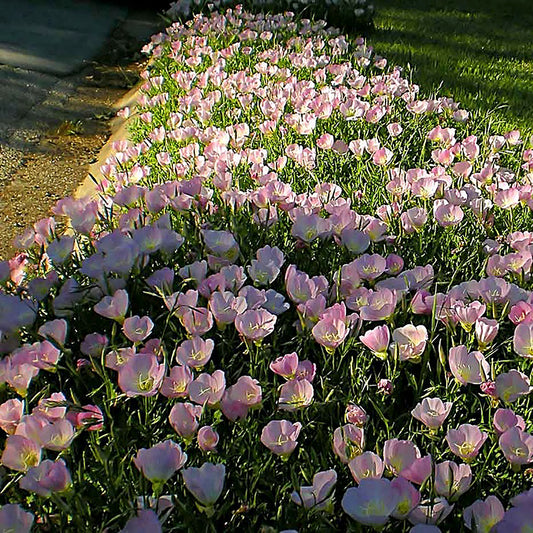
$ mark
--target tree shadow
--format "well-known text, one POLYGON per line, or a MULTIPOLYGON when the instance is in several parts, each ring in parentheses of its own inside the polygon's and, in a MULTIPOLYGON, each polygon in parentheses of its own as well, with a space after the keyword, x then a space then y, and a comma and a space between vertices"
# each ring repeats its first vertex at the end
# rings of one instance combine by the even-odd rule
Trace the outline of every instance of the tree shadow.
POLYGON ((396 63, 404 66, 408 63, 414 67, 414 82, 419 83, 425 95, 442 85, 444 92, 455 96, 469 107, 473 105, 488 110, 493 109, 500 104, 509 104, 500 114, 508 121, 517 122, 524 127, 533 127, 533 48, 533 11, 528 0, 510 0, 503 5, 499 0, 470 0, 466 3, 459 0, 449 0, 445 3, 435 0, 378 0, 375 29, 370 40, 377 53, 396 63))

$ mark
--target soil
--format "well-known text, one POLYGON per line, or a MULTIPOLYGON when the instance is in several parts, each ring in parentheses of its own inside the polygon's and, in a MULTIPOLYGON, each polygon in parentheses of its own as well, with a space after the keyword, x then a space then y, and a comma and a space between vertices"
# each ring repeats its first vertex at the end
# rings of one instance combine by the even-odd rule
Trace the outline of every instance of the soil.
POLYGON ((139 52, 143 44, 126 32, 124 23, 112 33, 101 54, 80 72, 63 78, 59 83, 75 88, 54 112, 52 120, 39 132, 32 131, 16 143, 0 144, 0 158, 2 165, 0 176, 0 258, 7 259, 15 253, 13 239, 38 220, 50 215, 50 208, 61 198, 72 194, 87 176, 88 165, 95 162, 100 150, 110 135, 109 121, 117 114, 114 105, 138 80, 146 62, 139 52))

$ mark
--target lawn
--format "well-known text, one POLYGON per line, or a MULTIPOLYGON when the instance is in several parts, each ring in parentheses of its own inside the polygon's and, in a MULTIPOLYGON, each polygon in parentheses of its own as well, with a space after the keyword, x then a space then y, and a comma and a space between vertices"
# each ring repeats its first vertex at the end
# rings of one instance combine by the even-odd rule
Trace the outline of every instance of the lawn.
POLYGON ((506 2, 495 0, 450 0, 446 2, 435 0, 376 0, 375 30, 370 40, 376 51, 394 63, 411 69, 413 81, 420 85, 424 94, 430 94, 438 90, 441 95, 452 96, 466 108, 492 112, 496 127, 503 129, 519 128, 530 132, 533 128, 533 15, 530 2, 523 0, 510 0, 506 2))

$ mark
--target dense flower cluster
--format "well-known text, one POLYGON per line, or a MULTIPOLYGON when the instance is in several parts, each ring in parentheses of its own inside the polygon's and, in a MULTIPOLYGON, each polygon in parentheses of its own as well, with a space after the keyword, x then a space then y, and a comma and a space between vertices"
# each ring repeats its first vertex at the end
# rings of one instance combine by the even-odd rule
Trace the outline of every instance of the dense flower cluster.
POLYGON ((172 25, 143 49, 151 58, 136 109, 121 112, 136 115, 130 139, 115 143, 115 152, 105 164, 98 199, 60 199, 53 213, 19 238, 21 253, 0 265, 0 378, 3 383, 0 426, 6 435, 2 442, 2 491, 9 503, 0 508, 0 528, 29 531, 35 518, 49 530, 159 531, 163 530, 346 530, 352 526, 407 531, 525 531, 533 521, 533 491, 526 488, 533 456, 530 387, 533 352, 533 231, 533 152, 517 131, 486 134, 486 123, 447 98, 422 99, 417 88, 360 40, 349 40, 321 22, 295 18, 293 14, 253 15, 237 8, 172 25))
POLYGON ((271 12, 279 12, 292 11, 299 15, 304 15, 308 17, 323 18, 330 24, 335 25, 347 30, 364 30, 372 25, 375 8, 371 0, 246 0, 242 3, 235 0, 178 0, 172 3, 166 14, 171 20, 177 20, 189 18, 196 13, 213 11, 215 9, 234 7, 241 3, 250 12, 262 11, 271 12))

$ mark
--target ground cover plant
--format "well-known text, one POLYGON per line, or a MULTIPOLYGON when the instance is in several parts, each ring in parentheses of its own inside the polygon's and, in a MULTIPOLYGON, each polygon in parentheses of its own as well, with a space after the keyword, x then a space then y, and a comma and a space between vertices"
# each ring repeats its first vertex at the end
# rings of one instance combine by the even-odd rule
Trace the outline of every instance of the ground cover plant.
POLYGON ((1 264, 0 325, 2 340, 0 426, 3 430, 0 523, 3 529, 63 531, 369 531, 528 531, 532 518, 529 464, 533 462, 530 383, 533 352, 533 303, 530 275, 532 261, 533 149, 517 130, 492 136, 485 116, 473 116, 449 98, 421 99, 418 88, 359 39, 347 39, 323 23, 282 15, 252 15, 239 8, 173 25, 143 49, 151 58, 137 109, 122 111, 136 116, 130 139, 115 144, 116 153, 107 161, 98 199, 63 199, 54 207, 54 217, 42 220, 20 238, 21 254, 1 264))

